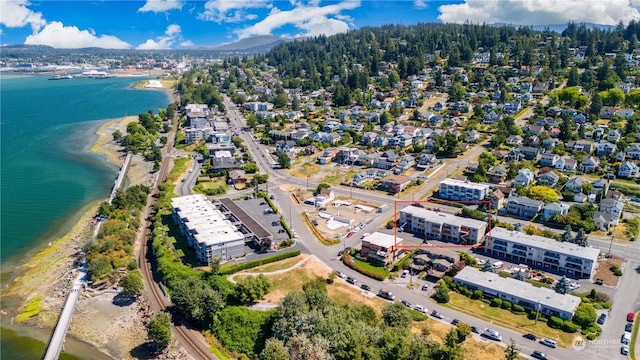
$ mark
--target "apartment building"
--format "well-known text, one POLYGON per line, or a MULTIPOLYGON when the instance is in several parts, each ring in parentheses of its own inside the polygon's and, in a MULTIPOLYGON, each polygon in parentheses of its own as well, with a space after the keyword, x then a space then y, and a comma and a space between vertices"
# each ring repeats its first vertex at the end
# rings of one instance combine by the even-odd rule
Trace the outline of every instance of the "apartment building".
POLYGON ((478 183, 471 182, 467 180, 465 181, 453 179, 445 179, 439 183, 439 197, 443 199, 462 201, 482 200, 490 193, 490 186, 478 183))
POLYGON ((391 235, 375 232, 363 238, 361 248, 361 255, 371 264, 379 266, 385 266, 390 263, 392 263, 399 254, 398 250, 396 246, 402 243, 404 239, 391 235))
POLYGON ((534 268, 580 278, 591 278, 595 273, 598 263, 599 249, 588 247, 582 247, 576 244, 565 242, 560 242, 553 239, 535 235, 530 235, 516 231, 511 231, 496 226, 487 235, 485 252, 505 258, 515 263, 521 263, 530 265, 534 268))
POLYGON ((538 311, 547 316, 554 316, 564 319, 571 319, 575 312, 581 301, 579 297, 568 294, 560 294, 551 289, 534 287, 533 285, 526 282, 510 278, 502 278, 498 274, 490 272, 484 272, 470 266, 466 266, 454 277, 454 281, 459 285, 463 285, 472 290, 481 290, 485 296, 498 298, 504 301, 508 301, 512 304, 517 304, 529 310, 538 311))
POLYGON ((433 239, 437 240, 450 241, 458 244, 469 245, 476 245, 483 238, 487 228, 487 223, 483 221, 455 216, 455 215, 429 210, 415 205, 411 205, 400 210, 399 223, 402 229, 418 234, 424 235, 426 240, 433 239))
POLYGON ((174 220, 179 226, 181 234, 187 238, 189 247, 194 249, 198 260, 202 263, 208 264, 213 259, 218 258, 224 261, 244 255, 245 235, 239 231, 233 223, 210 201, 204 195, 198 194, 174 198, 172 200, 173 216, 174 220))

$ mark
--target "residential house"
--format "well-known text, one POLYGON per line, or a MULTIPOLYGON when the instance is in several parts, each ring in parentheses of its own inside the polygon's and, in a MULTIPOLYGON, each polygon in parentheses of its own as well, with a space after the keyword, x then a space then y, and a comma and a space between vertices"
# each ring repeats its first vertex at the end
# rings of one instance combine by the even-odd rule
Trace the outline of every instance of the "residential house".
POLYGON ((617 150, 617 148, 616 144, 611 143, 607 141, 601 141, 597 146, 596 151, 596 155, 599 156, 608 156, 614 154, 617 150))
POLYGON ((551 117, 556 117, 561 115, 562 111, 562 110, 560 107, 554 106, 552 107, 551 107, 546 111, 545 115, 551 117))
POLYGON ((524 155, 526 160, 532 160, 537 159, 540 153, 540 149, 536 147, 528 147, 522 146, 515 149, 517 150, 517 151, 524 155))
POLYGON ((640 160, 640 145, 636 144, 629 146, 626 150, 626 156, 632 159, 633 160, 640 160))
POLYGON ((542 134, 545 130, 544 126, 533 125, 529 125, 524 128, 525 133, 538 136, 542 134))
POLYGON ((527 145, 531 147, 538 147, 540 144, 540 138, 536 135, 531 135, 527 138, 526 143, 527 145))
POLYGON ((389 141, 389 139, 385 136, 381 135, 377 135, 373 141, 373 146, 378 147, 384 147, 388 145, 389 141))
POLYGON ((399 156, 393 151, 389 150, 384 152, 381 156, 375 159, 372 165, 375 168, 388 170, 393 168, 399 160, 399 156))
POLYGON ((506 178, 508 173, 508 169, 505 165, 499 164, 500 165, 495 165, 491 167, 487 170, 487 177, 490 182, 495 183, 499 183, 497 184, 504 182, 506 178))
POLYGON ((217 172, 229 169, 239 168, 243 165, 241 163, 235 160, 230 151, 216 151, 212 158, 213 172, 217 172))
POLYGON ((454 251, 446 249, 433 247, 435 248, 423 249, 418 250, 414 256, 410 267, 415 273, 426 272, 427 276, 438 279, 443 277, 448 270, 456 263, 460 261, 460 254, 454 251))
POLYGON ((599 160, 596 158, 592 156, 585 156, 585 158, 583 158, 582 162, 579 166, 578 170, 584 173, 592 173, 596 171, 599 167, 599 160))
POLYGON ((599 211, 601 212, 615 215, 619 219, 622 215, 624 205, 623 201, 612 198, 605 198, 600 201, 599 211))
POLYGON ((499 190, 495 190, 487 195, 487 200, 491 201, 491 209, 493 210, 498 211, 505 207, 507 200, 506 196, 499 190))
POLYGON ((503 116, 498 114, 494 111, 492 111, 484 115, 484 117, 482 123, 485 124, 493 124, 498 122, 502 117, 503 116))
POLYGON ((558 138, 560 136, 561 132, 562 131, 558 128, 553 127, 549 132, 550 132, 550 136, 554 138, 558 138))
POLYGON ((515 177, 513 181, 513 186, 523 186, 527 187, 528 186, 533 182, 534 178, 534 174, 531 170, 527 169, 520 169, 515 177))
POLYGON ((532 218, 541 211, 544 205, 544 202, 538 200, 534 200, 529 198, 525 196, 517 196, 511 195, 508 199, 506 210, 507 213, 518 216, 518 217, 527 219, 532 218))
POLYGON ((588 183, 588 181, 581 177, 574 177, 570 179, 565 184, 562 191, 574 193, 578 193, 582 192, 582 184, 588 183))
POLYGON ((564 156, 559 158, 555 165, 555 169, 559 171, 575 171, 577 166, 577 160, 571 157, 567 156, 564 156))
POLYGON ((603 106, 601 109, 600 114, 600 118, 607 119, 612 119, 615 114, 616 109, 614 108, 616 107, 607 106, 603 106))
POLYGON ((235 169, 237 170, 233 170, 229 171, 228 176, 228 182, 233 185, 236 186, 240 184, 245 184, 247 180, 247 176, 245 171, 240 169, 235 169))
POLYGON ((373 132, 365 132, 360 138, 360 144, 365 146, 373 142, 376 138, 378 136, 377 133, 373 132))
POLYGON ((568 148, 573 150, 574 151, 583 151, 588 154, 592 153, 595 146, 594 142, 583 140, 579 140, 581 141, 572 142, 568 142, 567 145, 568 148))
POLYGON ((321 155, 317 158, 318 163, 321 164, 327 164, 332 162, 337 155, 339 150, 338 149, 334 147, 330 147, 330 148, 325 149, 321 155))
POLYGON ((392 193, 398 193, 404 190, 411 182, 411 178, 407 176, 397 175, 391 175, 382 179, 382 185, 381 183, 382 188, 392 193))
POLYGON ((619 131, 615 129, 611 129, 607 135, 607 141, 610 142, 616 142, 620 139, 621 135, 619 131))
POLYGON ((438 160, 436 156, 432 154, 429 154, 421 153, 417 161, 417 168, 420 169, 424 169, 435 166, 438 162, 438 160))
POLYGON ((480 135, 478 131, 474 129, 471 129, 467 134, 464 141, 468 143, 471 143, 479 139, 480 135))
POLYGON ((560 160, 560 156, 557 154, 549 153, 551 154, 542 154, 539 161, 539 165, 542 167, 555 167, 557 162, 560 160))
POLYGON ((547 221, 551 219, 555 215, 563 215, 567 214, 570 208, 569 204, 559 202, 550 203, 545 205, 543 209, 542 220, 547 221))
POLYGON ((593 215, 594 223, 596 228, 603 231, 607 231, 613 226, 617 226, 619 222, 619 218, 615 214, 607 213, 599 211, 595 211, 593 215))
POLYGON ((507 154, 505 158, 507 162, 513 161, 518 162, 526 159, 526 156, 522 153, 519 150, 519 148, 515 148, 517 149, 512 150, 507 154))
POLYGON ((408 170, 416 164, 415 158, 411 155, 405 155, 403 156, 402 156, 396 168, 395 173, 400 174, 408 170))
POLYGON ((521 136, 517 135, 510 135, 510 136, 506 138, 506 144, 512 146, 518 146, 522 144, 523 140, 523 139, 521 136))
POLYGON ((637 177, 639 173, 639 168, 637 164, 633 162, 629 161, 626 162, 620 166, 617 173, 618 177, 631 179, 637 177))
POLYGON ((389 171, 374 169, 367 169, 355 175, 350 186, 359 187, 368 182, 373 180, 377 180, 385 177, 389 175, 389 171))
POLYGON ((634 110, 629 108, 624 108, 616 111, 615 114, 616 115, 620 116, 628 120, 629 119, 633 116, 634 112, 634 110))
POLYGON ((574 115, 574 122, 580 124, 582 124, 586 122, 587 118, 584 114, 580 113, 576 113, 578 114, 574 115))
POLYGON ((557 185, 560 178, 555 172, 551 171, 547 171, 539 174, 537 180, 537 184, 547 186, 552 188, 556 186, 557 185))
POLYGON ((331 203, 335 198, 335 194, 333 190, 330 188, 322 188, 319 194, 315 196, 314 202, 314 206, 318 208, 325 207, 331 203))

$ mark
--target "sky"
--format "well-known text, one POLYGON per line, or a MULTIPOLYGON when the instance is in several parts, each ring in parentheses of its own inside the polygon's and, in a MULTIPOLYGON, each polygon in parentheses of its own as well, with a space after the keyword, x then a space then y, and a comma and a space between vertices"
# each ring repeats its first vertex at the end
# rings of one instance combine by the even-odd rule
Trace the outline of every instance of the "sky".
POLYGON ((518 25, 548 25, 565 24, 570 21, 612 25, 633 20, 640 21, 640 0, 376 0, 283 0, 279 1, 259 0, 200 0, 196 1, 178 0, 0 0, 0 45, 22 44, 51 46, 57 48, 74 48, 93 47, 123 49, 184 49, 219 45, 258 35, 271 35, 288 37, 330 35, 368 26, 378 26, 386 24, 415 24, 421 22, 470 23, 508 23, 518 25))

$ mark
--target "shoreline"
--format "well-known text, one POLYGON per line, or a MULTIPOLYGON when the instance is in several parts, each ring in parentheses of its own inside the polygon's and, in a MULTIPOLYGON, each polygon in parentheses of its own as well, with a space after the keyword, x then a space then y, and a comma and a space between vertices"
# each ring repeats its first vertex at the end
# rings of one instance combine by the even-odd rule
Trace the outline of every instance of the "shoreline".
MULTIPOLYGON (((41 297, 40 312, 20 324, 22 326, 49 329, 53 329, 66 299, 68 285, 76 272, 74 262, 87 240, 91 239, 95 223, 93 217, 103 199, 96 202, 86 204, 78 210, 82 213, 66 233, 54 239, 46 246, 20 258, 24 262, 16 263, 12 271, 3 273, 2 319, 3 327, 10 317, 11 324, 24 306, 34 299, 41 297)), ((78 303, 68 335, 81 342, 91 345, 99 352, 119 359, 132 358, 131 351, 145 343, 148 308, 143 298, 128 306, 115 306, 113 299, 118 292, 111 289, 103 292, 84 291, 78 303)), ((138 120, 137 115, 103 120, 95 132, 97 136, 94 144, 89 146, 87 151, 100 154, 110 163, 121 168, 125 155, 121 146, 114 142, 111 134, 118 128, 125 134, 127 123, 138 120)), ((127 183, 131 185, 143 184, 149 186, 153 184, 153 163, 147 162, 137 154, 133 158, 127 174, 127 183)), ((143 88, 139 90, 161 90, 168 93, 171 103, 177 101, 172 89, 143 88)))

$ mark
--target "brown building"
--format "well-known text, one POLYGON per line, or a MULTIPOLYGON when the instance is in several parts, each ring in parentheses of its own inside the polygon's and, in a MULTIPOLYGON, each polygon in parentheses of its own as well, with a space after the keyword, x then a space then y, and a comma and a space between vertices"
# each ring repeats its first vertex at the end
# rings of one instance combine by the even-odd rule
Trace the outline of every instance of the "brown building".
POLYGON ((396 247, 403 242, 403 238, 396 237, 395 236, 382 233, 376 232, 365 237, 362 241, 361 254, 371 265, 384 266, 391 263, 396 259, 400 252, 396 247))

